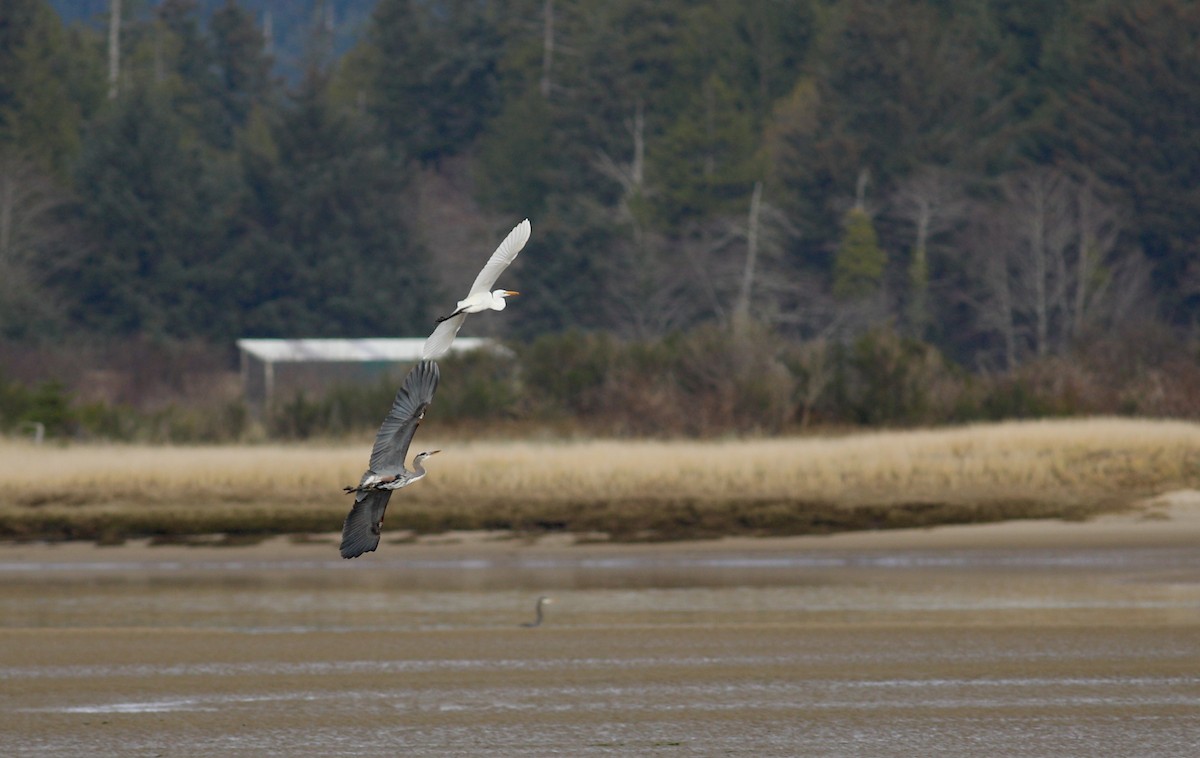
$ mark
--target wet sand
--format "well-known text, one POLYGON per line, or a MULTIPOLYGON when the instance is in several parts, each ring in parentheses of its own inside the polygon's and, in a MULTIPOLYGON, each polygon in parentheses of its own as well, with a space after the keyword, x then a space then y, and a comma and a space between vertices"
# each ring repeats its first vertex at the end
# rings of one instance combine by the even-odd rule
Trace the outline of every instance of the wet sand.
POLYGON ((213 755, 501 755, 1192 756, 1200 742, 1200 498, 1186 493, 1132 512, 1085 523, 1030 522, 818 537, 651 545, 571 545, 562 537, 527 543, 492 534, 447 535, 410 544, 384 544, 379 552, 351 562, 337 559, 334 534, 307 545, 280 540, 240 548, 77 544, 0 546, 0 727, 6 755, 208 756, 213 755), (539 628, 522 628, 539 593, 556 598, 539 628))

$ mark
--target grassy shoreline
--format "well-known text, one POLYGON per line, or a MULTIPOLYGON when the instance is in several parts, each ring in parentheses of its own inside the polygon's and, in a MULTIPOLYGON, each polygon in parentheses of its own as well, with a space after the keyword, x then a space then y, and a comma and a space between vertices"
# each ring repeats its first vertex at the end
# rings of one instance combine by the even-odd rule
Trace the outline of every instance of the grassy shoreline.
MULTIPOLYGON (((649 541, 735 535, 787 535, 989 522, 1021 518, 1084 519, 1169 490, 1200 487, 1200 425, 1183 422, 1105 418, 978 425, 944 429, 860 433, 843 436, 702 441, 454 441, 423 430, 416 446, 446 450, 430 462, 428 478, 393 497, 384 538, 451 530, 502 529, 525 533, 566 532, 580 540, 649 541)), ((361 475, 371 439, 340 444, 203 447, 162 447, 107 445, 38 446, 0 440, 0 539, 43 540, 81 539, 112 543, 137 536, 176 541, 219 533, 236 540, 283 534, 327 533, 338 529, 351 501, 338 490, 361 475)))

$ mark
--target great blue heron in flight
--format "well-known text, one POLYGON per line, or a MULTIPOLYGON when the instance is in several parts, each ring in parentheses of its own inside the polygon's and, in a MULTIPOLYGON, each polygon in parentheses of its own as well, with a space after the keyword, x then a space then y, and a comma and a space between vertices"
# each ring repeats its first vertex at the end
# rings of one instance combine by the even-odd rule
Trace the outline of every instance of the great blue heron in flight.
POLYGON ((523 627, 530 628, 539 626, 543 621, 543 606, 553 603, 553 598, 546 596, 540 596, 537 600, 535 608, 536 618, 530 622, 525 622, 520 625, 523 627))
POLYGON ((419 453, 413 458, 413 471, 406 470, 405 459, 415 432, 433 398, 440 376, 439 366, 431 361, 422 361, 410 370, 377 434, 367 470, 358 485, 344 488, 347 493, 355 493, 355 503, 345 519, 340 550, 343 558, 353 558, 377 548, 385 512, 392 491, 405 487, 425 476, 424 460, 440 451, 436 450, 419 453))
POLYGON ((520 293, 504 289, 491 290, 492 286, 530 239, 531 227, 529 220, 525 219, 512 230, 492 255, 477 276, 467 296, 458 302, 453 312, 438 319, 438 325, 424 343, 422 359, 433 359, 441 357, 449 348, 468 314, 481 312, 485 310, 503 310, 506 306, 506 298, 520 293))

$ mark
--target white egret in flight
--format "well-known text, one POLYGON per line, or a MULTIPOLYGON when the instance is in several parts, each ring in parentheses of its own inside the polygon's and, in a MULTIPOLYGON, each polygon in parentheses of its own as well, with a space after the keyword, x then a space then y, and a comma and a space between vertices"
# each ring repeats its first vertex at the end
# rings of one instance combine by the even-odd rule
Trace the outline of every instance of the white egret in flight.
POLYGON ((503 310, 506 306, 506 298, 520 293, 503 289, 490 290, 504 270, 509 266, 528 241, 531 234, 530 220, 525 219, 512 230, 492 255, 477 276, 467 296, 458 302, 453 312, 438 319, 438 325, 424 343, 422 358, 427 360, 438 358, 446 353, 462 325, 467 314, 481 312, 485 310, 503 310))
POLYGON ((436 450, 419 453, 413 458, 413 471, 406 470, 405 459, 415 432, 433 398, 440 376, 439 366, 431 361, 421 361, 409 372, 377 434, 367 470, 357 487, 344 487, 346 493, 355 493, 355 503, 345 520, 340 550, 343 558, 353 558, 378 548, 384 516, 392 491, 405 487, 426 476, 423 460, 441 451, 436 450))

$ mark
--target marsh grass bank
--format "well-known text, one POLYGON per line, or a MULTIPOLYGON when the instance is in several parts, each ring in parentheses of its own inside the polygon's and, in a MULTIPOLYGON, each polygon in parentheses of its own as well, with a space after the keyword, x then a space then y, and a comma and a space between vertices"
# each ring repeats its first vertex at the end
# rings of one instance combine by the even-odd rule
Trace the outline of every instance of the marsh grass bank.
MULTIPOLYGON (((500 529, 526 533, 567 532, 582 540, 666 540, 741 534, 783 535, 999 521, 1018 518, 1086 518, 1168 490, 1200 487, 1200 425, 1182 422, 1106 419, 1007 423, 932 430, 866 433, 843 436, 712 441, 506 441, 461 442, 425 434, 416 447, 446 450, 430 463, 430 477, 393 497, 384 540, 449 530, 500 529)), ((62 447, 0 442, 0 537, 7 539, 81 539, 115 542, 138 536, 172 541, 219 533, 232 542, 275 534, 327 533, 338 529, 351 502, 339 489, 359 478, 371 441, 283 446, 171 447, 78 445, 62 447)))

